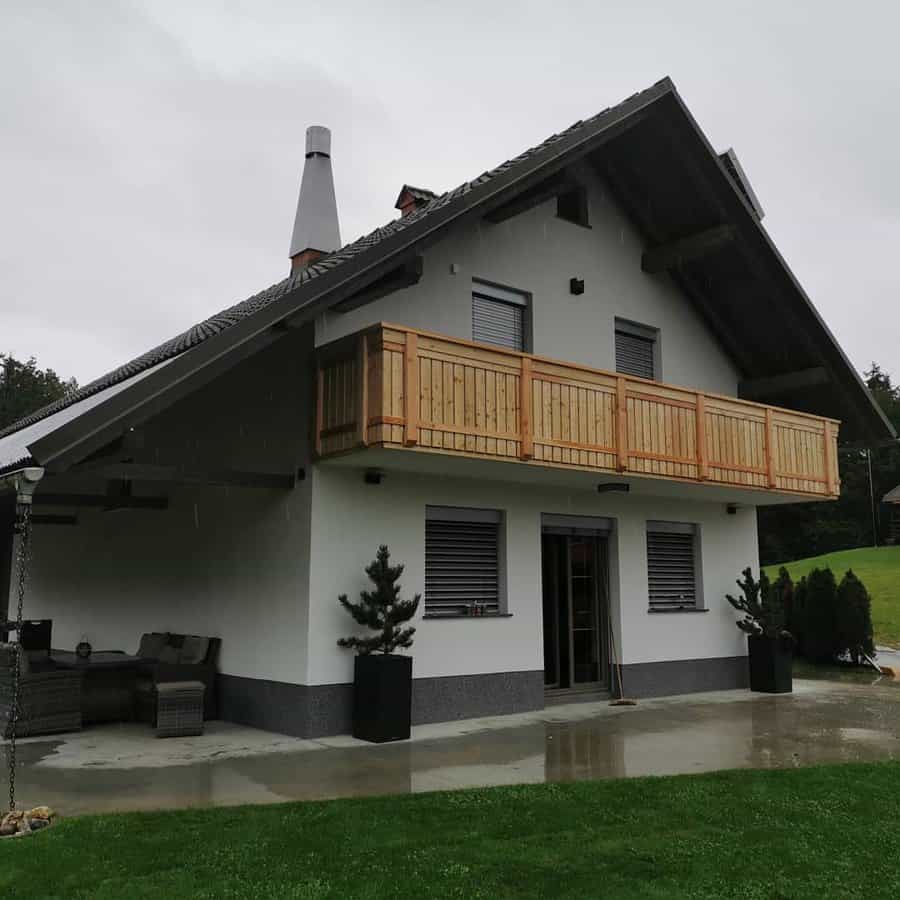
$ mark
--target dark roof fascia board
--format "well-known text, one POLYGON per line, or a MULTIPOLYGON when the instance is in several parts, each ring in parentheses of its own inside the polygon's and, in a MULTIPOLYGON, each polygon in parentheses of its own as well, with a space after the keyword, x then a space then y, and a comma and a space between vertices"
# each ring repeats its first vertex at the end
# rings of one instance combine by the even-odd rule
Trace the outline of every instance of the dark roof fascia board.
POLYGON ((671 80, 667 78, 594 117, 592 121, 542 146, 533 155, 511 160, 504 170, 480 176, 485 179, 445 205, 378 242, 374 247, 333 267, 308 281, 301 281, 282 296, 253 315, 212 336, 173 359, 169 365, 29 446, 33 458, 53 471, 62 471, 119 434, 126 428, 155 414, 261 348, 254 341, 265 344, 274 337, 265 335, 274 326, 291 317, 293 326, 336 304, 396 266, 396 257, 416 253, 439 237, 451 225, 474 213, 480 216, 508 201, 513 193, 527 189, 567 165, 573 157, 588 153, 639 123, 649 107, 675 90, 671 80), (215 364, 216 368, 202 378, 202 371, 215 364), (246 351, 229 361, 243 347, 246 351))
POLYGON ((850 405, 860 400, 866 400, 872 414, 870 421, 873 438, 880 431, 879 440, 894 440, 897 436, 894 428, 869 391, 865 384, 764 227, 757 218, 750 202, 734 184, 726 168, 677 91, 672 89, 670 100, 678 105, 679 110, 707 151, 705 162, 715 167, 730 187, 724 209, 726 220, 737 224, 748 248, 756 247, 774 258, 788 286, 802 302, 801 308, 820 334, 812 336, 814 344, 832 355, 834 359, 826 360, 835 375, 850 373, 849 386, 844 379, 845 394, 850 405), (846 391, 847 386, 858 392, 856 398, 846 391))

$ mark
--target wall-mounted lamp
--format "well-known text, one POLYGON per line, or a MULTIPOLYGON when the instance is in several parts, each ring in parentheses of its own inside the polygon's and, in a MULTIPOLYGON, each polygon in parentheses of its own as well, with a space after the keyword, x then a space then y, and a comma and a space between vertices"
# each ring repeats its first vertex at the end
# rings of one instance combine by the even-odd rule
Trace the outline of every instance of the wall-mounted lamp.
POLYGON ((601 483, 597 485, 597 493, 630 493, 630 484, 626 483, 601 483))
POLYGON ((728 504, 726 507, 726 511, 728 515, 736 515, 739 507, 735 504, 728 504))
POLYGON ((372 469, 367 469, 364 474, 364 483, 371 485, 380 485, 384 476, 382 472, 372 469))
POLYGON ((585 288, 585 284, 584 279, 572 277, 569 284, 571 294, 576 296, 584 294, 585 288))

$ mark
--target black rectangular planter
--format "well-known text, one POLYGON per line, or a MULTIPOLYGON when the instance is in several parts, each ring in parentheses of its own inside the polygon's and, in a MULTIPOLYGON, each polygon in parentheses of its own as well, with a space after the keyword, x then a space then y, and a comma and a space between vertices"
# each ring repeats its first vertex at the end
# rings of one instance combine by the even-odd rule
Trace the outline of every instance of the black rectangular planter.
POLYGON ((410 738, 411 707, 412 658, 407 655, 380 654, 357 655, 355 659, 354 678, 353 734, 355 738, 378 743, 410 738))
POLYGON ((757 636, 748 637, 750 677, 751 691, 771 693, 792 693, 792 650, 777 639, 757 636))

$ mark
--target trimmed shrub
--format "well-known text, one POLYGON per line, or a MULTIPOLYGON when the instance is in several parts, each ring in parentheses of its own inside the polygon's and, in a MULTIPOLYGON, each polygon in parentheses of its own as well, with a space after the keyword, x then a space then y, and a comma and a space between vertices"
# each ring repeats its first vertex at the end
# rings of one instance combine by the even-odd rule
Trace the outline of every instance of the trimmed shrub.
POLYGON ((797 655, 805 655, 805 636, 807 607, 808 585, 806 576, 802 576, 799 582, 794 585, 792 591, 790 613, 788 620, 788 629, 794 637, 797 655))
POLYGON ((773 583, 772 588, 781 605, 783 612, 783 627, 792 634, 796 646, 798 635, 795 629, 794 612, 794 584, 787 569, 783 565, 779 571, 777 579, 773 583))
POLYGON ((811 662, 827 662, 835 659, 841 651, 837 634, 837 584, 833 573, 830 568, 818 569, 812 571, 806 580, 806 592, 802 622, 803 644, 803 653, 811 662))
POLYGON ((848 570, 837 589, 836 631, 836 642, 841 653, 847 653, 855 664, 859 663, 864 654, 872 655, 874 651, 870 596, 864 584, 852 571, 848 570))

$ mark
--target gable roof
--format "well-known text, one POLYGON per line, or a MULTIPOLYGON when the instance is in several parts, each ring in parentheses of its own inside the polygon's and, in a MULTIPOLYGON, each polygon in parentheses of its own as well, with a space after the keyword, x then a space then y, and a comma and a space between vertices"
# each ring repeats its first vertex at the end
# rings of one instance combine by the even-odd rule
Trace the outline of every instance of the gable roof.
MULTIPOLYGON (((540 184, 581 158, 604 151, 597 165, 651 244, 679 238, 678 230, 706 228, 710 216, 738 221, 738 245, 762 242, 765 267, 788 282, 789 315, 795 320, 790 337, 808 356, 818 350, 841 388, 843 403, 822 408, 852 424, 853 437, 873 441, 893 438, 893 431, 761 226, 752 207, 698 127, 668 77, 588 119, 576 123, 534 147, 318 260, 315 264, 234 305, 0 432, 0 474, 28 463, 66 467, 78 452, 89 453, 129 425, 154 413, 272 338, 271 328, 286 321, 308 320, 368 285, 439 238, 452 225, 468 217, 481 216, 540 184), (692 177, 708 181, 709 211, 665 164, 674 154, 659 142, 674 141, 692 177), (44 422, 25 443, 23 430, 44 422), (650 154, 650 166, 637 153, 650 154), (648 219, 647 208, 653 206, 655 218, 648 219)), ((754 367, 754 353, 742 355, 734 339, 742 327, 722 326, 709 309, 701 309, 747 375, 773 374, 764 367, 754 367)), ((705 303, 693 287, 696 273, 683 266, 676 279, 697 304, 705 303)), ((757 311, 737 303, 733 314, 758 319, 757 311)), ((783 352, 770 365, 778 366, 783 352)))
POLYGON ((882 503, 900 504, 900 485, 899 485, 887 493, 882 499, 882 503))

